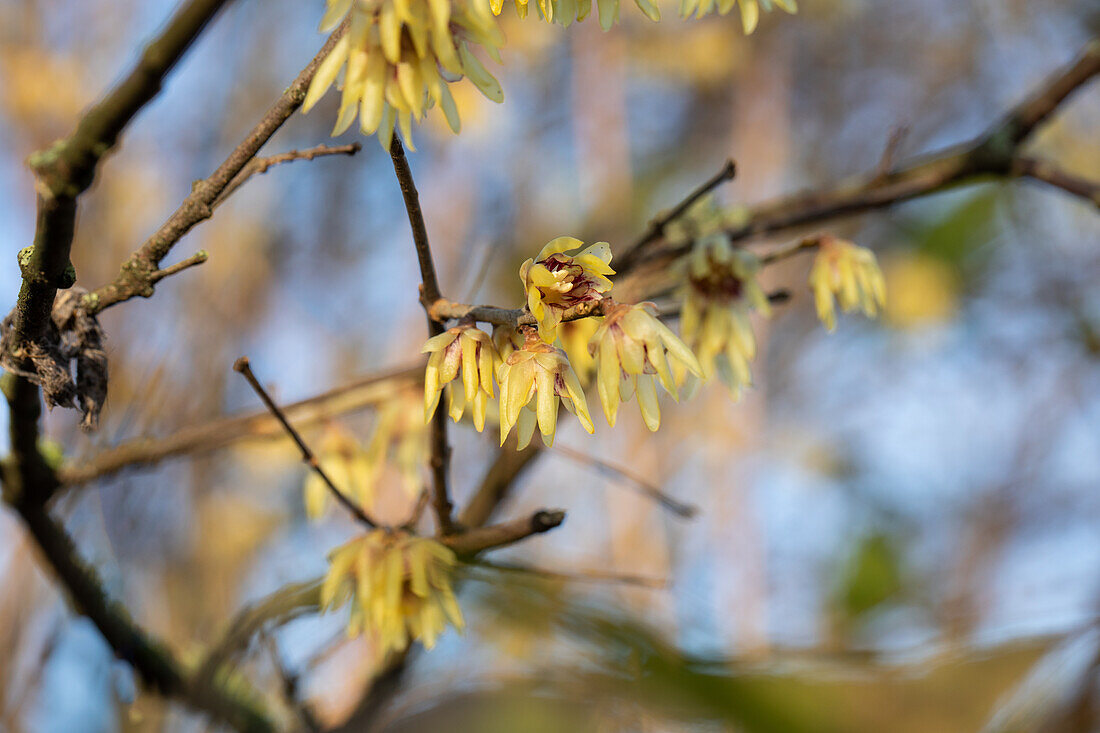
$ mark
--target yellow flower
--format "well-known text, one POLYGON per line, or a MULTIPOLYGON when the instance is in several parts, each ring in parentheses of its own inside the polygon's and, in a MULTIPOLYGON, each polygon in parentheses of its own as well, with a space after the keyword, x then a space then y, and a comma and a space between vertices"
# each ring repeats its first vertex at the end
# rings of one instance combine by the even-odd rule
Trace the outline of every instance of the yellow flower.
MULTIPOLYGON (((539 16, 548 22, 556 22, 567 28, 574 21, 579 22, 585 19, 591 12, 591 0, 537 0, 536 6, 539 16)), ((619 0, 596 0, 600 25, 605 32, 618 20, 619 8, 619 0)), ((660 12, 655 0, 635 0, 636 4, 645 15, 655 22, 660 20, 660 12)), ((517 13, 521 19, 527 17, 529 0, 515 0, 517 13)), ((505 0, 490 0, 492 10, 497 16, 501 13, 505 0)))
POLYGON ((761 264, 755 255, 733 247, 728 238, 719 231, 696 239, 691 252, 676 266, 685 280, 681 290, 681 335, 697 356, 701 365, 704 381, 709 381, 716 373, 736 397, 751 381, 750 363, 756 356, 756 343, 749 317, 751 311, 756 310, 768 317, 771 312, 769 300, 755 279, 761 264))
MULTIPOLYGON (((369 451, 364 450, 353 436, 337 424, 331 424, 326 429, 318 447, 318 460, 322 468, 338 489, 364 507, 373 505, 375 482, 377 471, 370 458, 369 451)), ((306 513, 309 518, 316 519, 323 515, 331 497, 329 488, 316 472, 311 470, 306 477, 303 490, 306 513)))
POLYGON ((537 423, 545 445, 551 446, 555 435, 559 400, 571 412, 575 413, 586 431, 591 434, 594 429, 583 390, 564 352, 544 342, 534 333, 528 333, 522 347, 512 352, 503 363, 500 373, 500 433, 502 446, 514 425, 518 428, 519 449, 525 448, 530 441, 537 423))
POLYGON ((674 399, 678 399, 678 392, 669 361, 669 357, 694 374, 701 376, 700 366, 694 354, 671 330, 656 318, 656 308, 651 302, 634 305, 605 305, 605 319, 589 342, 598 366, 597 390, 609 424, 614 427, 620 403, 637 394, 640 410, 648 429, 655 432, 661 424, 654 375, 674 399))
POLYGON ((389 400, 379 408, 377 420, 367 447, 368 460, 373 468, 372 478, 375 482, 388 462, 400 474, 404 490, 411 497, 417 497, 425 487, 424 471, 429 456, 428 429, 423 420, 418 398, 412 391, 405 391, 389 400))
POLYGON ((818 252, 810 272, 809 283, 814 295, 816 309, 820 319, 828 331, 834 331, 836 324, 836 316, 834 298, 844 312, 861 309, 867 317, 875 317, 886 301, 885 280, 873 253, 869 250, 847 241, 830 236, 821 238, 818 252))
POLYGON ((333 551, 329 557, 330 567, 321 590, 321 608, 325 611, 339 608, 351 601, 348 635, 354 637, 365 631, 376 643, 379 656, 406 649, 411 640, 418 640, 429 650, 449 623, 461 632, 464 628, 464 621, 452 588, 453 570, 457 561, 453 551, 432 539, 417 537, 404 532, 378 529, 351 541, 333 551))
POLYGON ((499 377, 500 369, 503 363, 513 351, 523 346, 525 339, 513 325, 494 325, 492 336, 492 341, 497 350, 500 360, 497 367, 498 379, 498 384, 500 380, 499 377))
POLYGON ((521 267, 519 273, 526 292, 528 308, 538 323, 539 334, 546 343, 552 344, 556 337, 556 329, 567 309, 581 304, 598 302, 613 286, 607 276, 615 274, 609 265, 612 258, 610 247, 607 242, 597 242, 572 257, 564 252, 582 247, 583 241, 570 237, 559 237, 546 244, 535 259, 528 259, 521 267))
POLYGON ((592 337, 603 321, 601 317, 592 316, 584 318, 560 323, 559 340, 581 384, 587 387, 596 371, 596 361, 588 349, 588 344, 592 337))
POLYGON ((467 405, 471 406, 472 416, 475 427, 479 432, 483 431, 488 400, 494 397, 493 380, 500 358, 488 334, 471 324, 461 324, 427 340, 422 349, 422 353, 430 353, 424 380, 425 402, 425 422, 430 421, 437 408, 441 391, 461 373, 462 379, 462 390, 453 385, 449 389, 449 414, 456 423, 461 419, 467 405))
POLYGON ((685 18, 694 13, 698 19, 716 10, 721 15, 727 15, 735 5, 739 6, 744 34, 748 35, 752 33, 757 25, 760 13, 760 5, 766 11, 771 12, 773 4, 788 13, 793 14, 797 12, 797 5, 796 0, 681 0, 681 16, 685 18))
POLYGON ((470 44, 483 46, 494 60, 500 63, 499 49, 505 40, 487 6, 479 0, 329 0, 320 30, 332 30, 350 13, 350 28, 318 68, 302 106, 307 113, 334 83, 343 88, 342 98, 334 135, 342 134, 358 116, 363 134, 377 133, 381 144, 388 150, 395 120, 411 149, 411 122, 421 120, 432 105, 439 104, 453 132, 458 133, 460 125, 457 109, 447 84, 465 76, 491 101, 503 102, 501 86, 470 50, 470 44))

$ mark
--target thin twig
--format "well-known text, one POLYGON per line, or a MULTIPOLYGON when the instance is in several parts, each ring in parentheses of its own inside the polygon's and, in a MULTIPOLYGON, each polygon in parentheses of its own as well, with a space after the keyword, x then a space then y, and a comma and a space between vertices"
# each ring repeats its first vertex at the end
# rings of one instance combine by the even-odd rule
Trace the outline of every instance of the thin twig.
POLYGON ((581 464, 593 467, 601 472, 614 478, 622 479, 631 484, 644 495, 656 501, 665 508, 683 518, 690 518, 696 515, 698 508, 681 502, 668 495, 659 488, 645 479, 621 467, 614 465, 599 458, 557 443, 550 450, 581 464))
POLYGON ((646 232, 627 252, 625 257, 629 259, 635 251, 643 247, 649 243, 663 237, 666 227, 672 222, 679 218, 695 203, 723 183, 733 179, 736 175, 736 163, 728 159, 720 171, 693 191, 683 200, 667 213, 654 219, 646 232))
MULTIPOLYGON (((214 659, 216 655, 223 661, 247 647, 253 635, 263 628, 288 621, 301 614, 319 610, 319 590, 324 579, 318 578, 313 581, 281 588, 244 609, 230 626, 230 630, 207 659, 214 659)), ((443 543, 475 535, 508 496, 509 490, 526 467, 542 452, 534 443, 523 451, 516 451, 512 443, 498 450, 497 458, 486 473, 474 497, 461 515, 462 524, 469 529, 463 534, 444 538, 443 543)), ((361 722, 373 718, 372 713, 400 680, 410 658, 408 652, 390 656, 373 679, 362 700, 341 730, 363 730, 361 722)), ((491 536, 501 535, 494 530, 491 536)), ((528 518, 527 529, 532 526, 528 518)), ((216 669, 220 661, 211 666, 216 669)))
MULTIPOLYGON (((392 137, 390 152, 396 176, 399 183, 411 228, 421 274, 420 300, 427 314, 429 337, 443 333, 444 327, 442 321, 432 313, 431 306, 442 298, 436 274, 426 227, 423 217, 418 194, 404 150, 397 134, 392 137)), ((448 482, 449 465, 451 452, 447 437, 447 416, 444 410, 438 408, 430 426, 430 464, 432 475, 432 504, 437 522, 438 533, 443 536, 453 533, 457 528, 452 517, 453 505, 449 497, 448 482)))
MULTIPOLYGON (((994 177, 1010 178, 1024 175, 1015 163, 1021 147, 1039 126, 1076 90, 1088 83, 1100 70, 1100 39, 1095 39, 1086 45, 1076 60, 1044 83, 981 136, 968 143, 943 149, 900 165, 885 175, 877 171, 823 188, 765 202, 752 208, 743 224, 727 231, 732 241, 740 241, 889 206, 965 183, 979 182, 994 177)), ((688 246, 670 245, 659 238, 631 250, 619 260, 621 274, 648 260, 655 269, 684 253, 688 246)), ((1064 189, 1077 193, 1072 187, 1064 189)))
POLYGON ((104 98, 85 113, 70 136, 31 156, 28 162, 36 177, 38 215, 33 249, 21 264, 23 283, 16 310, 15 328, 17 349, 23 342, 37 338, 49 319, 57 289, 73 285, 69 257, 74 233, 78 197, 91 185, 100 161, 116 144, 122 132, 139 111, 159 93, 165 78, 214 16, 227 4, 227 0, 190 0, 181 5, 156 38, 144 48, 136 65, 104 98))
POLYGON ((363 148, 359 142, 344 145, 332 146, 322 144, 311 148, 300 150, 293 150, 283 153, 270 156, 253 158, 234 178, 218 196, 211 205, 212 208, 217 208, 253 176, 265 174, 271 167, 295 161, 302 160, 310 161, 320 157, 339 155, 353 156, 363 148))
MULTIPOLYGON (((571 582, 588 582, 621 584, 656 589, 667 589, 670 583, 665 579, 623 574, 607 571, 585 569, 565 572, 552 570, 522 564, 476 559, 467 563, 473 567, 478 567, 500 571, 525 574, 552 580, 571 582)), ((471 575, 472 579, 478 577, 471 575)))
POLYGON ((802 252, 818 248, 821 244, 822 236, 814 236, 801 239, 789 245, 779 248, 760 257, 761 264, 765 266, 790 258, 802 252))
POLYGON ((189 268, 205 263, 209 257, 206 250, 199 250, 196 254, 168 267, 153 272, 150 276, 150 281, 154 283, 159 281, 164 278, 178 273, 189 268))
POLYGON ((253 603, 247 605, 237 613, 220 639, 208 652, 199 666, 196 676, 198 680, 211 679, 219 669, 248 648, 254 635, 269 625, 276 626, 284 624, 302 615, 319 609, 322 578, 286 585, 253 603))
POLYGON ((114 281, 93 291, 84 297, 82 305, 93 314, 135 297, 151 297, 154 291, 153 283, 150 279, 169 252, 193 227, 212 216, 215 203, 224 191, 258 153, 261 148, 300 107, 317 69, 347 30, 346 20, 329 38, 318 53, 296 78, 246 137, 209 177, 194 184, 189 194, 177 209, 145 243, 127 259, 114 281))
MULTIPOLYGON (((81 463, 63 465, 58 474, 62 483, 67 486, 77 485, 113 475, 128 468, 153 465, 169 458, 212 451, 246 439, 271 439, 284 437, 286 433, 271 413, 265 410, 247 415, 222 418, 182 429, 164 438, 140 438, 104 451, 81 463)), ((389 398, 396 392, 415 384, 423 376, 423 363, 363 376, 347 384, 285 406, 282 412, 301 426, 312 425, 337 415, 356 411, 389 398)))
POLYGON ((421 300, 426 307, 440 298, 441 294, 437 278, 427 231, 421 208, 417 189, 402 145, 398 136, 394 135, 391 143, 390 154, 403 197, 411 228, 422 280, 421 300))
POLYGON ((898 152, 908 136, 911 128, 907 125, 900 125, 892 130, 885 146, 878 165, 877 170, 880 177, 888 175, 893 168, 898 152))
POLYGON ((371 529, 376 528, 377 524, 354 502, 338 489, 323 469, 312 451, 298 432, 291 425, 283 412, 272 399, 252 372, 248 358, 242 356, 234 364, 234 370, 243 375, 268 409, 273 414, 300 449, 304 461, 322 480, 336 500, 359 521, 371 529))
POLYGON ((1092 202, 1094 206, 1100 207, 1100 181, 1086 179, 1067 173, 1050 161, 1029 157, 1017 157, 1014 163, 1013 171, 1018 175, 1032 179, 1063 190, 1073 195, 1092 202))
POLYGON ((108 597, 103 581, 95 569, 82 561, 70 536, 49 514, 45 506, 27 502, 16 506, 28 529, 69 595, 74 607, 94 623, 117 657, 130 664, 149 687, 164 695, 177 697, 197 710, 208 712, 240 731, 271 731, 274 726, 242 690, 230 691, 213 680, 189 675, 183 664, 172 655, 167 646, 153 638, 132 620, 126 609, 108 597))
MULTIPOLYGON (((319 611, 322 577, 303 582, 290 584, 276 590, 239 611, 220 640, 211 649, 200 665, 195 679, 210 680, 220 668, 246 649, 255 635, 265 628, 286 623, 306 613, 319 611)), ((530 516, 489 526, 473 526, 465 532, 444 537, 440 541, 466 560, 471 560, 480 553, 501 547, 556 528, 564 521, 565 512, 541 510, 530 516)))
POLYGON ((471 276, 469 284, 465 291, 465 300, 470 302, 474 301, 483 286, 494 261, 494 257, 499 250, 502 243, 500 239, 487 239, 482 242, 476 254, 469 259, 475 264, 470 267, 471 276))
POLYGON ((285 704, 296 716, 303 729, 309 733, 321 733, 323 728, 306 702, 301 699, 299 693, 300 679, 298 674, 289 670, 284 663, 277 643, 272 636, 261 631, 260 638, 266 649, 280 681, 280 685, 285 704))
POLYGON ((512 544, 536 534, 544 533, 560 526, 565 519, 566 513, 561 510, 540 510, 530 516, 442 537, 440 541, 451 548, 459 557, 468 558, 485 551, 495 549, 512 544))

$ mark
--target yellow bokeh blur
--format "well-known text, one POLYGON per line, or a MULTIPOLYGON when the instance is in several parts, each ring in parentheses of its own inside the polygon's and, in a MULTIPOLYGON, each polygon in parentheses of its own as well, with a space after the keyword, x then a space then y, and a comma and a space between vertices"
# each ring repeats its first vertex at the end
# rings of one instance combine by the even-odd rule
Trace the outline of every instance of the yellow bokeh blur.
POLYGON ((925 254, 911 253, 893 257, 885 263, 884 272, 887 283, 886 319, 889 324, 899 329, 911 329, 945 322, 953 317, 958 307, 959 285, 957 272, 942 260, 925 254))

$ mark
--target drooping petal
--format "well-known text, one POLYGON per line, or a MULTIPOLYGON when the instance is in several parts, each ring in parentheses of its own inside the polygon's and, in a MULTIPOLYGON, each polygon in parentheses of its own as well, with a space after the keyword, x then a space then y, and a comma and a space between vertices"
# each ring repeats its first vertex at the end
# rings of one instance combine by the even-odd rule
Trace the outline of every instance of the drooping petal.
POLYGON ((643 419, 648 429, 652 432, 657 430, 660 425, 660 410, 653 378, 648 375, 641 375, 635 379, 635 391, 643 419))
POLYGON ((346 62, 350 41, 346 35, 337 42, 329 54, 321 63, 311 83, 302 106, 303 113, 308 113, 335 81, 346 62))

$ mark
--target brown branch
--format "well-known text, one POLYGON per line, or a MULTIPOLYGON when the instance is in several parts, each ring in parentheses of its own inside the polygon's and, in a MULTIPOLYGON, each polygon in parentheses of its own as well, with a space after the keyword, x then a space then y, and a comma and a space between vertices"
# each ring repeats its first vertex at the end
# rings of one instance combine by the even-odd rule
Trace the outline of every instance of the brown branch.
POLYGON ((419 201, 419 197, 405 153, 399 137, 395 135, 392 139, 390 153, 394 168, 401 190, 411 227, 422 280, 421 301, 427 307, 441 297, 427 231, 419 201))
MULTIPOLYGON (((248 646, 252 636, 270 623, 283 623, 301 614, 319 610, 319 589, 322 579, 284 587, 244 609, 230 626, 230 630, 210 655, 219 654, 221 660, 228 659, 248 646)), ((445 542, 472 537, 480 542, 478 532, 499 505, 506 499, 509 489, 520 474, 541 453, 541 449, 532 445, 522 451, 516 451, 512 443, 498 450, 497 458, 486 473, 474 497, 461 516, 462 525, 469 528, 465 534, 443 538, 445 542)), ((370 686, 348 720, 339 730, 364 730, 364 721, 370 721, 399 686, 414 648, 410 647, 403 653, 391 655, 373 679, 370 686)), ((519 520, 521 527, 532 528, 533 522, 529 519, 519 520)), ((488 536, 499 538, 503 533, 495 530, 488 536)), ((223 662, 215 660, 212 668, 223 662)))
MULTIPOLYGON (((50 318, 57 289, 72 287, 76 278, 69 259, 74 231, 78 197, 91 185, 100 160, 115 146, 123 130, 142 107, 158 94, 164 79, 199 34, 227 0, 193 0, 181 5, 157 37, 144 48, 135 67, 80 119, 74 132, 48 149, 32 155, 28 162, 36 177, 38 212, 33 246, 20 252, 18 260, 23 279, 14 312, 12 355, 20 371, 33 371, 23 357, 26 344, 40 337, 50 318)), ((14 378, 3 386, 8 399, 13 468, 20 480, 7 482, 9 495, 17 484, 19 493, 35 494, 43 502, 57 486, 56 476, 47 466, 37 450, 40 410, 39 388, 24 378, 14 378)))
POLYGON ((679 218, 695 203, 723 183, 733 179, 736 175, 736 163, 732 160, 727 160, 722 169, 715 175, 697 188, 671 210, 667 213, 654 219, 645 234, 625 253, 625 257, 629 259, 633 252, 664 236, 666 227, 672 222, 679 218))
POLYGON ((298 447, 307 466, 322 480, 336 500, 360 522, 372 529, 378 526, 366 513, 363 509, 340 490, 335 485, 321 466, 315 455, 295 428, 291 425, 283 411, 278 407, 251 370, 248 358, 242 356, 234 364, 234 370, 242 374, 267 408, 278 421, 298 447))
POLYGON ((15 507, 40 549, 42 554, 66 590, 75 609, 94 623, 117 657, 133 667, 145 684, 160 694, 180 699, 195 709, 207 713, 240 731, 271 731, 273 727, 265 712, 251 699, 252 695, 230 690, 210 680, 203 680, 189 675, 184 667, 162 643, 153 639, 131 619, 125 608, 108 598, 102 580, 94 569, 81 559, 72 540, 62 527, 51 518, 43 505, 30 501, 16 503, 15 507))
POLYGON ((1022 156, 1015 159, 1013 170, 1015 175, 1029 178, 1063 190, 1075 196, 1091 202, 1095 207, 1100 207, 1100 181, 1089 180, 1075 176, 1064 171, 1050 161, 1030 157, 1022 156))
POLYGON ((254 635, 270 624, 281 625, 310 612, 319 610, 322 579, 287 585, 254 603, 247 605, 239 611, 219 641, 207 653, 195 675, 198 680, 212 680, 218 670, 229 663, 249 646, 254 635))
POLYGON ((550 580, 570 582, 586 582, 620 584, 656 589, 666 589, 670 583, 665 579, 588 569, 567 571, 557 571, 515 563, 509 563, 477 559, 470 562, 471 566, 506 572, 525 574, 550 580))
MULTIPOLYGON (((443 320, 432 313, 431 306, 442 298, 432 257, 431 249, 415 183, 400 138, 395 134, 392 138, 390 154, 409 220, 421 275, 420 299, 428 319, 429 337, 443 333, 443 320)), ((451 451, 447 437, 447 413, 442 409, 437 409, 430 426, 430 465, 432 476, 432 506, 436 517, 438 533, 442 536, 455 532, 457 528, 452 517, 453 509, 448 490, 448 473, 451 451)))
MULTIPOLYGON (((1093 39, 1083 50, 1076 61, 1049 80, 1008 113, 986 133, 967 144, 941 150, 914 160, 885 174, 880 171, 840 182, 835 185, 773 200, 754 207, 744 224, 727 232, 733 241, 737 241, 885 207, 962 184, 976 182, 993 177, 1009 178, 1024 175, 1016 163, 1020 149, 1036 129, 1075 90, 1089 82, 1100 70, 1100 39, 1093 39)), ((620 272, 636 267, 644 261, 652 260, 655 267, 683 253, 687 247, 655 240, 630 252, 620 260, 620 272)))
MULTIPOLYGON (((322 577, 305 582, 291 584, 280 588, 256 602, 245 606, 236 616, 218 643, 208 652, 196 674, 197 681, 211 679, 218 670, 247 648, 255 635, 270 624, 280 625, 304 614, 319 610, 322 577)), ((544 510, 527 517, 485 527, 474 526, 465 532, 439 539, 466 560, 471 560, 479 553, 507 545, 560 526, 565 517, 565 512, 544 510)), ((502 475, 493 480, 504 479, 502 475)))
POLYGON ((820 246, 823 236, 812 236, 797 241, 793 243, 767 253, 760 257, 760 263, 765 266, 787 259, 805 251, 816 249, 820 246))
MULTIPOLYGON (((273 439, 286 437, 286 433, 272 414, 266 410, 242 416, 222 418, 206 423, 184 428, 164 438, 141 438, 104 451, 84 462, 63 465, 58 474, 63 485, 72 486, 111 476, 127 468, 152 465, 169 458, 212 451, 246 439, 273 439)), ((284 414, 300 426, 313 425, 337 415, 355 411, 387 399, 403 387, 412 385, 423 376, 423 365, 419 364, 364 377, 321 394, 282 407, 284 414)))
POLYGON ((271 167, 299 160, 311 161, 316 158, 337 155, 353 156, 363 148, 359 142, 350 144, 336 146, 320 145, 302 150, 293 150, 283 153, 265 157, 253 158, 234 178, 218 196, 216 200, 211 204, 211 208, 217 208, 253 176, 265 174, 271 167))
POLYGON ((119 274, 113 282, 99 288, 84 297, 83 306, 93 314, 104 309, 135 297, 150 297, 155 290, 153 276, 162 261, 176 244, 195 226, 211 216, 220 196, 256 155, 260 149, 302 104, 309 86, 320 64, 347 30, 346 21, 327 41, 312 61, 308 64, 247 136, 209 177, 194 184, 190 193, 164 224, 123 264, 119 274))
POLYGON ((38 215, 33 248, 19 255, 23 279, 15 317, 16 350, 27 341, 39 338, 50 317, 56 290, 70 287, 75 281, 69 258, 74 231, 78 197, 91 185, 100 160, 114 148, 123 130, 142 108, 158 94, 165 78, 209 22, 228 1, 224 0, 190 0, 181 5, 156 38, 144 48, 135 67, 95 105, 85 113, 70 136, 31 156, 28 162, 36 177, 38 215))
POLYGON ((196 254, 168 267, 157 270, 150 275, 150 281, 154 283, 159 282, 160 280, 206 262, 209 256, 206 250, 199 250, 196 254))
MULTIPOLYGON (((537 321, 525 308, 507 309, 489 305, 472 305, 453 302, 444 298, 440 298, 430 304, 428 311, 431 318, 442 321, 456 319, 469 318, 475 321, 499 325, 536 325, 537 321)), ((577 320, 585 317, 603 315, 602 304, 599 300, 581 303, 566 310, 562 317, 563 322, 577 320)))
POLYGON ((531 516, 481 528, 471 529, 462 533, 443 537, 440 541, 450 547, 460 557, 469 558, 485 551, 495 549, 512 544, 536 534, 544 533, 561 525, 565 518, 565 512, 560 510, 539 510, 531 516))
MULTIPOLYGON (((137 66, 80 120, 74 133, 45 151, 32 155, 29 163, 36 176, 38 214, 34 246, 19 254, 23 283, 15 310, 13 354, 17 359, 24 344, 39 338, 50 317, 57 289, 70 287, 75 279, 69 260, 79 196, 92 184, 99 161, 112 150, 122 132, 138 111, 160 91, 163 80, 226 0, 193 0, 181 5, 164 29, 143 51, 137 66)), ((6 374, 3 385, 8 402, 12 453, 0 469, 6 500, 15 508, 78 612, 90 618, 117 656, 132 665, 145 683, 162 694, 173 696, 241 731, 271 731, 272 723, 250 699, 215 685, 196 685, 169 651, 137 626, 123 607, 108 598, 98 573, 81 559, 71 538, 46 510, 45 502, 60 482, 38 450, 40 407, 38 389, 25 379, 6 374)))

